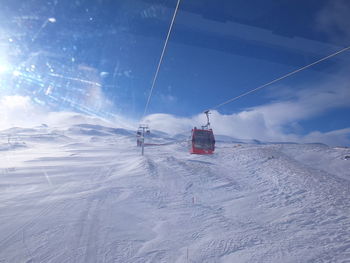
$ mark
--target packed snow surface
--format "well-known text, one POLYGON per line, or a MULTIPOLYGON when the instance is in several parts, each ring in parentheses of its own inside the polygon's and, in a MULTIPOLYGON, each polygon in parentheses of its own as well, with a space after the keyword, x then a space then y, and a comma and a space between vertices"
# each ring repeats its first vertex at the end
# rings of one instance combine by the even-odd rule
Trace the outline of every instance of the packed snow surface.
POLYGON ((165 144, 146 147, 144 157, 140 153, 133 131, 86 124, 57 129, 43 126, 32 129, 13 128, 0 133, 0 262, 211 262, 350 262, 350 150, 346 148, 333 148, 319 144, 256 144, 231 142, 227 139, 217 144, 216 153, 210 156, 190 155, 185 142, 169 138, 161 133, 154 135, 152 139, 165 144))

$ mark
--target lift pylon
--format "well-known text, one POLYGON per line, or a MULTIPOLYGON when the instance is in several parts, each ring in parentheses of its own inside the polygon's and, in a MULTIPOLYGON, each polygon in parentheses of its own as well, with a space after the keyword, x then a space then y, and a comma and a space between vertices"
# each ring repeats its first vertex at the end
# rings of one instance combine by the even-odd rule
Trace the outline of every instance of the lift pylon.
POLYGON ((148 125, 144 124, 140 124, 138 129, 137 132, 137 146, 141 147, 141 154, 144 155, 144 144, 145 134, 149 134, 150 133, 150 129, 149 129, 148 125))

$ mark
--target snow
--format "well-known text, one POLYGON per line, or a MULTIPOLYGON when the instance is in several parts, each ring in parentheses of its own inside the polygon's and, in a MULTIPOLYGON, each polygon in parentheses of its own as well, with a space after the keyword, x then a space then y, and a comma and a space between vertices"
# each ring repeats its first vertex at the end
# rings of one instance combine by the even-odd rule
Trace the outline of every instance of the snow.
POLYGON ((145 156, 141 156, 133 131, 89 124, 81 124, 63 128, 51 128, 45 125, 31 129, 14 128, 0 132, 0 262, 350 262, 350 161, 344 157, 350 155, 350 149, 316 144, 281 144, 239 143, 223 136, 214 155, 209 156, 190 155, 187 151, 185 142, 177 140, 161 132, 155 133, 151 139, 165 144, 145 148, 145 156))

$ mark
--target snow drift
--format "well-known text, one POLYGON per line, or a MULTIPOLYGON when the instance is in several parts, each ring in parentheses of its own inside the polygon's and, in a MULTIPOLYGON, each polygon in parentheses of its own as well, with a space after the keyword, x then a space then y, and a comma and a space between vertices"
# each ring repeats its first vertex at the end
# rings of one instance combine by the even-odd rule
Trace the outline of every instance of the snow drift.
POLYGON ((133 131, 90 124, 79 124, 63 128, 37 127, 33 129, 12 129, 1 132, 0 140, 0 262, 322 262, 346 262, 350 257, 350 161, 345 157, 350 155, 349 148, 334 148, 318 144, 261 144, 222 137, 215 154, 211 156, 189 155, 183 137, 173 137, 158 133, 153 139, 169 143, 161 146, 146 147, 145 156, 140 156, 133 131))

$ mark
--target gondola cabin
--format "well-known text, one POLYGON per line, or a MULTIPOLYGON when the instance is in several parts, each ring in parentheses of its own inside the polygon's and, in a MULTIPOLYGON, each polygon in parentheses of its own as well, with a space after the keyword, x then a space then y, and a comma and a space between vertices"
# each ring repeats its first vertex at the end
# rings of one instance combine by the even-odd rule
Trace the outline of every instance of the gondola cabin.
POLYGON ((215 149, 215 140, 214 135, 212 129, 197 129, 195 126, 194 129, 192 129, 190 145, 190 153, 193 154, 213 154, 215 149))

